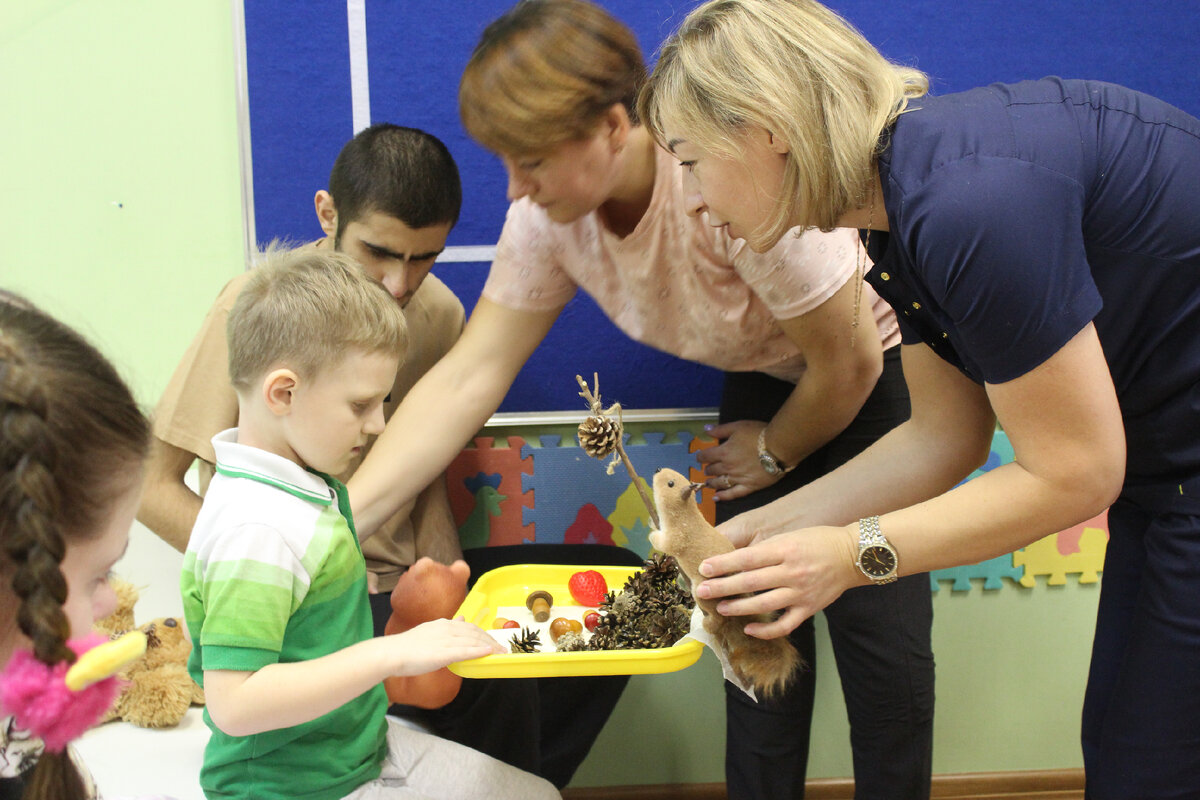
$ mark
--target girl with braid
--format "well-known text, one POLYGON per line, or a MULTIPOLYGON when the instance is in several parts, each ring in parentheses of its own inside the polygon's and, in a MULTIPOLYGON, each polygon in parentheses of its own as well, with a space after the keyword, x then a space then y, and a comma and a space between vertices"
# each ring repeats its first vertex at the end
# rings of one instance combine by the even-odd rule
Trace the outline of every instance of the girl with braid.
POLYGON ((13 295, 0 291, 0 665, 6 665, 0 680, 0 798, 91 798, 97 795, 90 779, 73 758, 67 742, 91 724, 112 698, 91 689, 115 689, 112 678, 74 691, 68 668, 91 643, 83 640, 95 619, 113 612, 117 600, 107 581, 110 568, 123 555, 141 491, 143 459, 148 440, 148 423, 113 367, 77 333, 13 295))

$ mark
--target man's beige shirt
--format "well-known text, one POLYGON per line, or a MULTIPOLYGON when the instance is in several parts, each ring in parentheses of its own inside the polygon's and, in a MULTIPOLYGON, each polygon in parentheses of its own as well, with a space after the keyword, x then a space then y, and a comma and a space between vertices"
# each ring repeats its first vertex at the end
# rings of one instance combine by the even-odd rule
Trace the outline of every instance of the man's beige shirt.
MULTIPOLYGON (((226 320, 238 294, 248 277, 245 273, 234 278, 224 287, 175 371, 154 413, 153 434, 166 443, 195 454, 200 460, 200 486, 202 495, 213 473, 214 454, 210 439, 221 431, 237 425, 237 398, 229 379, 227 363, 226 320)), ((430 273, 404 310, 409 332, 409 348, 383 412, 389 419, 396 406, 421 376, 448 351, 460 335, 464 322, 464 307, 450 289, 430 273)), ((416 561, 420 535, 407 514, 397 513, 362 545, 368 568, 379 577, 379 591, 390 591, 403 569, 416 561)), ((374 441, 374 437, 362 453, 338 479, 346 483, 374 441)))

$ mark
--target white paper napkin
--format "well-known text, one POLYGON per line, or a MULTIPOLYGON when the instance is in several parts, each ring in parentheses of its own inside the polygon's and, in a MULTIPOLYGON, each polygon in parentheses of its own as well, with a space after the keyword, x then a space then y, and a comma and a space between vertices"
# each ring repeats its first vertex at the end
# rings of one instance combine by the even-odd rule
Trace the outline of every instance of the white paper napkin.
POLYGON ((745 684, 736 676, 729 663, 726 653, 715 641, 713 635, 706 630, 703 624, 704 612, 698 605, 693 608, 690 630, 680 641, 691 639, 698 641, 710 649, 717 657, 721 665, 724 678, 744 692, 748 696, 756 702, 758 702, 753 688, 745 684))

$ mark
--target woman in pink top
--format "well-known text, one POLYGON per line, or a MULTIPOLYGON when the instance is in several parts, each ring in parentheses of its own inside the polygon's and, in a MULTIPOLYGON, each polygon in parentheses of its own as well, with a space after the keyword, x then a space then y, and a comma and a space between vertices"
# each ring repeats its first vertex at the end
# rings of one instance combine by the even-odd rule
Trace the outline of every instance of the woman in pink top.
MULTIPOLYGON (((636 97, 647 73, 633 32, 586 0, 526 0, 487 27, 460 84, 460 112, 468 133, 501 157, 509 177, 510 207, 487 283, 458 343, 407 395, 350 486, 359 527, 373 525, 442 470, 499 405, 518 373, 579 286, 589 293, 617 326, 640 343, 727 371, 719 425, 710 430, 720 444, 699 454, 723 518, 774 499, 841 464, 908 417, 908 399, 899 366, 897 325, 892 311, 861 279, 869 263, 855 230, 796 232, 765 254, 752 253, 738 231, 709 216, 688 175, 634 117, 636 97)), ((850 590, 825 610, 851 723, 856 779, 861 796, 928 797, 933 714, 932 605, 928 579, 918 574, 885 587, 850 590)), ((800 797, 803 793, 815 677, 809 668, 782 699, 757 704, 727 687, 727 774, 730 796, 744 798, 800 797)), ((792 634, 809 664, 815 664, 812 620, 792 634)))

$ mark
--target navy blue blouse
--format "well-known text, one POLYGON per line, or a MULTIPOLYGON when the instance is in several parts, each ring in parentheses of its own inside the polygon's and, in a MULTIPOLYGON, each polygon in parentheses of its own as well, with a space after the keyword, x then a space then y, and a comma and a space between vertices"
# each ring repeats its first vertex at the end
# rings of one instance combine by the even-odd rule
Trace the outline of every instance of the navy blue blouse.
POLYGON ((1048 78, 1011 85, 998 84, 953 95, 920 98, 895 123, 878 162, 891 234, 867 280, 896 309, 906 344, 922 341, 976 382, 1001 383, 1023 375, 1045 361, 1093 320, 1113 377, 1126 426, 1130 483, 1200 473, 1200 121, 1161 101, 1113 84, 1048 78))

